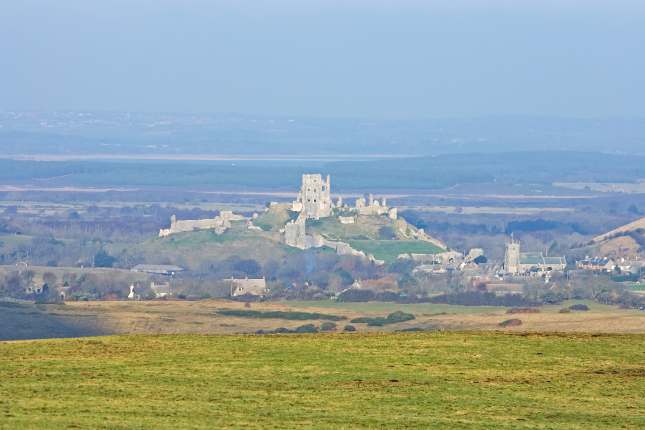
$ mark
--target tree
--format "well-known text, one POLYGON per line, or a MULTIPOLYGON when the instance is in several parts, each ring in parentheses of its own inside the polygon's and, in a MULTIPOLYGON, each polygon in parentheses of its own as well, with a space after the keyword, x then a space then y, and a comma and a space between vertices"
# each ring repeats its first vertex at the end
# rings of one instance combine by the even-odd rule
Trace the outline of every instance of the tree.
POLYGON ((256 260, 250 259, 246 259, 237 261, 233 265, 233 270, 244 273, 247 277, 258 278, 262 275, 262 268, 260 264, 256 260))
POLYGON ((379 229, 379 239, 384 240, 392 240, 397 238, 397 236, 395 230, 390 226, 384 226, 379 229))
POLYGON ((487 257, 483 255, 481 255, 477 257, 472 261, 476 264, 484 264, 488 262, 487 257))
POLYGON ((116 258, 111 256, 104 250, 100 250, 95 254, 94 259, 94 267, 101 267, 106 268, 113 267, 116 261, 116 258))
POLYGON ((43 275, 43 282, 51 287, 54 287, 57 282, 57 278, 55 274, 51 272, 45 272, 43 275))
POLYGON ((337 326, 335 323, 331 322, 323 322, 320 327, 320 330, 323 331, 335 331, 337 327, 337 326))

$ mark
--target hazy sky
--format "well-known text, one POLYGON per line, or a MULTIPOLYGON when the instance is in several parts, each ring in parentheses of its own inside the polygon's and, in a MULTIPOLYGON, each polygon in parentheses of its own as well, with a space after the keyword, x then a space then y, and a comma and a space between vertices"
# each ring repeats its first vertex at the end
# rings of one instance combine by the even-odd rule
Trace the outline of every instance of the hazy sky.
POLYGON ((524 114, 576 116, 645 116, 645 0, 549 0, 341 1, 303 0, 292 1, 120 0, 0 0, 0 110, 111 110, 280 114, 305 116, 430 117, 524 114))

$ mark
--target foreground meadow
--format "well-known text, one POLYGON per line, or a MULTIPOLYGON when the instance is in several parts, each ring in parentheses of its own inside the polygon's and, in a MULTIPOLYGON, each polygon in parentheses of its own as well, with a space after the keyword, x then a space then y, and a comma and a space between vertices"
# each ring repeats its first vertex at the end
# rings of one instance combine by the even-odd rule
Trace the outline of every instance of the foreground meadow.
POLYGON ((140 429, 288 428, 412 428, 515 429, 528 428, 561 429, 636 429, 645 427, 645 335, 557 335, 559 334, 435 333, 201 336, 197 335, 130 336, 0 343, 0 429, 60 429, 67 428, 140 429))

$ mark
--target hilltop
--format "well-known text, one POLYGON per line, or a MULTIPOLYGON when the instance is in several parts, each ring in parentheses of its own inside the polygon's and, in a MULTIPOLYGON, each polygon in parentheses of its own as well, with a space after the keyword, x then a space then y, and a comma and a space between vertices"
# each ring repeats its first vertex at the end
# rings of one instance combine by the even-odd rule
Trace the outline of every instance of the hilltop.
MULTIPOLYGON (((265 211, 247 219, 232 221, 229 228, 219 233, 211 229, 185 231, 165 237, 150 239, 137 246, 128 248, 128 252, 142 256, 146 261, 159 262, 173 262, 191 269, 197 269, 203 264, 232 257, 252 258, 261 264, 282 259, 289 255, 301 253, 305 250, 285 244, 285 225, 298 217, 298 213, 291 210, 291 205, 276 203, 267 206, 265 211)), ((445 244, 427 235, 402 219, 391 219, 386 216, 376 214, 372 215, 356 215, 352 224, 343 224, 337 215, 306 222, 307 234, 321 237, 328 241, 346 243, 354 250, 378 261, 391 263, 401 254, 417 253, 422 254, 433 254, 443 252, 447 249, 445 244)), ((328 252, 333 251, 327 245, 315 246, 313 252, 328 252)), ((123 250, 113 250, 117 254, 123 250)))

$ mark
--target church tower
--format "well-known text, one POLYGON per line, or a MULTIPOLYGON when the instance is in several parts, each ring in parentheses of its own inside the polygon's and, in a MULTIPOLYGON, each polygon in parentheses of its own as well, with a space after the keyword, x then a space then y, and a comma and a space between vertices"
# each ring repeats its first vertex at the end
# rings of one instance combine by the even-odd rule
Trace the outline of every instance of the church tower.
POLYGON ((504 263, 504 269, 506 273, 511 274, 518 274, 520 271, 520 242, 511 237, 510 242, 506 244, 505 258, 504 263))

